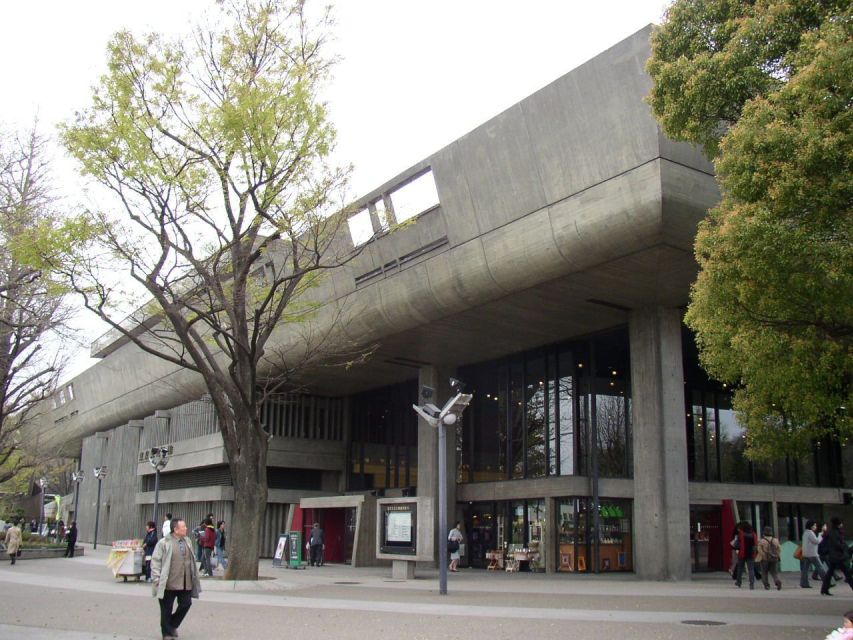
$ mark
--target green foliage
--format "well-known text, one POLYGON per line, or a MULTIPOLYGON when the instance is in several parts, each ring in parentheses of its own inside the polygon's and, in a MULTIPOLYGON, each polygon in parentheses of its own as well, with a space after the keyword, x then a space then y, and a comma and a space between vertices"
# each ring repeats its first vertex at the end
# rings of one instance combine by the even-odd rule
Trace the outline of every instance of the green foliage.
POLYGON ((324 44, 330 24, 327 12, 313 22, 302 0, 237 0, 219 3, 221 11, 190 37, 171 42, 154 33, 140 38, 126 31, 115 35, 108 46, 108 70, 94 92, 90 106, 62 128, 62 140, 86 175, 113 194, 116 207, 91 212, 94 258, 80 261, 67 270, 73 288, 84 296, 84 304, 142 350, 201 375, 217 411, 235 483, 235 536, 244 541, 229 566, 229 575, 252 579, 257 573, 258 539, 264 503, 254 497, 265 494, 267 436, 259 417, 264 394, 289 383, 309 359, 327 357, 317 346, 300 344, 287 353, 269 342, 274 331, 280 333, 312 318, 321 302, 309 300, 305 294, 316 287, 325 272, 353 258, 352 246, 337 235, 347 222, 341 211, 348 171, 328 164, 336 134, 318 93, 333 61, 325 57, 324 44), (147 300, 128 309, 128 296, 111 279, 115 271, 127 273, 147 300))
POLYGON ((702 144, 715 158, 723 199, 699 228, 695 251, 701 270, 693 289, 686 321, 696 333, 703 365, 713 377, 738 384, 734 405, 747 426, 749 456, 765 460, 784 453, 800 454, 815 437, 830 436, 846 441, 853 433, 850 415, 853 374, 853 211, 853 151, 850 107, 853 102, 853 45, 850 8, 847 3, 790 1, 742 3, 677 1, 667 14, 672 21, 655 34, 655 56, 648 66, 657 83, 650 101, 665 130, 672 136, 702 144), (715 70, 713 79, 702 76, 712 66, 715 70))

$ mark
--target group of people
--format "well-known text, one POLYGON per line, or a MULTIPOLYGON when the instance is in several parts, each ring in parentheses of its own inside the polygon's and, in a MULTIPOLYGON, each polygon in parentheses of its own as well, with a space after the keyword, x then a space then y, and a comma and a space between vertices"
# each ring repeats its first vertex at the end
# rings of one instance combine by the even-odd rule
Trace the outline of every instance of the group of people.
POLYGON ((802 538, 800 584, 801 588, 811 588, 809 581, 809 572, 813 580, 821 579, 821 594, 831 596, 830 588, 836 585, 831 581, 842 579, 841 574, 853 590, 853 575, 849 567, 851 553, 844 537, 844 525, 840 518, 832 517, 829 526, 824 525, 819 533, 817 523, 812 520, 807 521, 804 533, 802 538))
MULTIPOLYGON (((212 558, 216 557, 216 564, 224 569, 227 565, 227 559, 225 551, 227 540, 225 521, 219 520, 214 527, 213 520, 213 514, 208 514, 193 531, 193 537, 196 547, 193 554, 199 565, 199 573, 201 577, 209 577, 213 575, 214 562, 212 558)), ((152 582, 151 563, 158 540, 156 522, 148 521, 146 529, 146 533, 143 543, 145 558, 144 572, 146 581, 152 582)), ((162 534, 164 538, 172 534, 172 513, 166 513, 162 527, 162 534)))
MULTIPOLYGON (((17 521, 13 521, 10 526, 6 529, 4 541, 5 547, 10 559, 10 564, 15 565, 20 553, 23 540, 23 533, 21 528, 17 521)), ((65 539, 66 547, 64 557, 73 558, 77 539, 77 530, 76 521, 72 521, 70 525, 67 529, 62 524, 62 535, 57 534, 57 541, 65 539)))
MULTIPOLYGON (((801 555, 800 564, 800 587, 810 589, 809 572, 813 580, 821 580, 821 595, 831 595, 830 588, 834 586, 833 580, 845 580, 853 590, 853 576, 849 564, 851 552, 845 540, 843 524, 840 518, 834 517, 819 533, 817 523, 812 520, 807 520, 802 539, 802 545, 797 555, 801 555)), ((760 539, 749 522, 742 522, 737 525, 730 544, 737 555, 737 562, 732 573, 736 586, 740 588, 745 572, 748 578, 750 589, 754 588, 757 562, 758 573, 765 589, 770 589, 770 577, 778 590, 783 586, 778 576, 781 556, 781 546, 771 527, 764 527, 760 539)))

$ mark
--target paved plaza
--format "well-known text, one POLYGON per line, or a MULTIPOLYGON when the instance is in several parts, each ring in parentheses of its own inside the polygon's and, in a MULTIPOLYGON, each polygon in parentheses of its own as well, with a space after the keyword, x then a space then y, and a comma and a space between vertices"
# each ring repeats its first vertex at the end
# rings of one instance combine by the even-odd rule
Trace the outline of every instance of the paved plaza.
MULTIPOLYGON (((840 623, 842 612, 853 608, 853 592, 843 584, 835 588, 833 598, 821 597, 817 587, 807 590, 798 587, 798 574, 783 574, 783 591, 736 589, 725 574, 700 575, 690 583, 641 582, 631 575, 586 576, 582 575, 509 574, 468 569, 450 575, 448 596, 438 595, 437 571, 419 571, 415 581, 392 580, 390 567, 355 569, 341 564, 297 571, 273 568, 269 559, 260 563, 261 581, 237 584, 217 579, 203 579, 203 590, 180 630, 182 640, 263 638, 299 636, 325 639, 396 638, 416 639, 477 638, 516 640, 563 638, 705 639, 714 638, 821 639, 840 623)), ((158 609, 148 584, 115 580, 105 564, 108 547, 88 548, 84 557, 0 564, 0 639, 138 640, 159 638, 158 609)))

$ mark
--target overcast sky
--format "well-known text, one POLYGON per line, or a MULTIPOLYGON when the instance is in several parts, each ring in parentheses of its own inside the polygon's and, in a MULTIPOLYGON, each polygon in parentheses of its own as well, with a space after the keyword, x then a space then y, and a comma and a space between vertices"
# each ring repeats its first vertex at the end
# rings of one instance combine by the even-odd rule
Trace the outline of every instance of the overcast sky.
MULTIPOLYGON (((429 0, 339 0, 333 3, 337 23, 334 47, 342 59, 327 90, 330 112, 339 132, 338 161, 355 165, 350 189, 354 197, 364 194, 647 24, 660 22, 666 0, 429 0)), ((117 29, 181 33, 196 15, 213 4, 213 0, 33 0, 0 4, 0 75, 3 97, 0 101, 0 128, 7 131, 28 128, 37 114, 42 132, 53 135, 56 125, 87 105, 92 86, 104 71, 106 42, 117 29)), ((60 192, 74 200, 77 184, 70 163, 55 151, 60 192)), ((85 361, 79 359, 68 375, 80 370, 85 361)))

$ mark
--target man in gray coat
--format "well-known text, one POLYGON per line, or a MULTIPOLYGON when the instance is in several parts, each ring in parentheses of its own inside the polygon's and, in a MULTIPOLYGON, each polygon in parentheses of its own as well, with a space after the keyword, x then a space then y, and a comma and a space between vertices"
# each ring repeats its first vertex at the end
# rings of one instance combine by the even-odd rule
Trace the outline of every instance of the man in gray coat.
POLYGON ((191 606, 191 598, 198 598, 201 591, 199 578, 192 548, 187 536, 187 526, 185 520, 178 518, 172 518, 170 524, 171 533, 157 543, 151 559, 151 575, 153 586, 153 595, 159 599, 161 614, 161 628, 163 640, 174 640, 177 636, 177 630, 191 606), (174 603, 177 599, 177 609, 173 612, 174 603))

